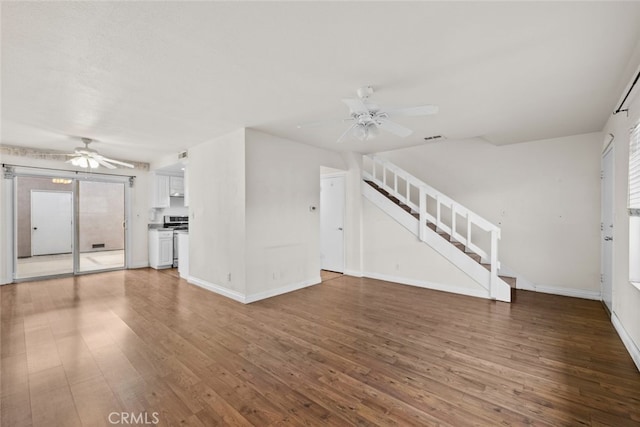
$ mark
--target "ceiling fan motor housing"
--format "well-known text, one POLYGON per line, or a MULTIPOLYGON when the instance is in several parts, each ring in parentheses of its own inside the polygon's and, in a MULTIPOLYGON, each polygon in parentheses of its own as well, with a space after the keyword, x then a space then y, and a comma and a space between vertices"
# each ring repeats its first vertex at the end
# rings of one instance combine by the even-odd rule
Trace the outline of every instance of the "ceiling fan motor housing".
POLYGON ((357 93, 358 97, 362 99, 366 99, 370 97, 373 93, 373 89, 372 86, 364 86, 357 89, 357 93))

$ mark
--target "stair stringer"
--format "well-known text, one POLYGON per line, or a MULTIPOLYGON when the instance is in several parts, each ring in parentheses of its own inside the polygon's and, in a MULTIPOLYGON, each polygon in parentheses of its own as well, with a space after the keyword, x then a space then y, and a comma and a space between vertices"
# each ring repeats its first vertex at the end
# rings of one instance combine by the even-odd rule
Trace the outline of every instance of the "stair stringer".
MULTIPOLYGON (((486 290, 486 299, 492 299, 489 289, 490 285, 491 275, 489 271, 468 256, 439 234, 425 226, 426 230, 423 237, 423 241, 437 252, 448 260, 486 290)), ((390 200, 365 182, 362 186, 362 193, 366 198, 392 218, 416 236, 420 236, 419 229, 419 220, 390 200)), ((505 282, 502 279, 498 278, 496 286, 496 300, 507 302, 511 302, 511 287, 505 282)))

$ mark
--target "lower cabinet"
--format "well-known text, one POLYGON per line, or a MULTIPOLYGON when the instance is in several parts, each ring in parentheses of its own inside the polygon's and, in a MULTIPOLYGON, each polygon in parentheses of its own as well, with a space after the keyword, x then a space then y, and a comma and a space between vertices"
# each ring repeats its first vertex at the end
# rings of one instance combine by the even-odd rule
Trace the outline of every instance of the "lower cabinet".
POLYGON ((172 267, 173 261, 173 230, 167 230, 157 229, 155 230, 149 230, 149 263, 152 268, 159 269, 172 267))

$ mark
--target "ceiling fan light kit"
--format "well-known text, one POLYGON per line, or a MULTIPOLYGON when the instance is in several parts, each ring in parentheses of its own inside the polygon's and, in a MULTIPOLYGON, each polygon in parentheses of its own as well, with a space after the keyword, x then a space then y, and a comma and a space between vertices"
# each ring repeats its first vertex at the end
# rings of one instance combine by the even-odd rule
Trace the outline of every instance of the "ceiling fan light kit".
POLYGON ((73 165, 79 167, 86 168, 90 168, 94 169, 99 167, 99 163, 95 160, 93 158, 83 157, 73 157, 69 162, 73 165))
MULTIPOLYGON (((410 129, 388 119, 399 116, 420 116, 436 114, 438 111, 438 107, 434 105, 425 105, 416 107, 394 108, 393 109, 381 107, 369 101, 370 96, 375 92, 371 86, 364 86, 357 89, 358 98, 350 98, 342 99, 342 102, 346 104, 350 111, 350 117, 346 119, 341 119, 340 122, 352 122, 351 126, 338 138, 337 142, 341 142, 345 139, 350 136, 354 137, 361 141, 369 140, 374 138, 379 135, 379 129, 382 129, 390 133, 400 137, 406 137, 414 132, 410 129)), ((315 122, 311 123, 298 125, 298 128, 318 126, 324 122, 315 122)))
POLYGON ((101 166, 111 169, 116 169, 116 165, 132 168, 135 167, 131 164, 127 163, 105 157, 99 154, 96 150, 89 148, 89 144, 94 140, 87 138, 81 138, 85 146, 83 147, 76 147, 73 153, 68 155, 73 157, 65 163, 71 164, 77 167, 95 169, 101 166))

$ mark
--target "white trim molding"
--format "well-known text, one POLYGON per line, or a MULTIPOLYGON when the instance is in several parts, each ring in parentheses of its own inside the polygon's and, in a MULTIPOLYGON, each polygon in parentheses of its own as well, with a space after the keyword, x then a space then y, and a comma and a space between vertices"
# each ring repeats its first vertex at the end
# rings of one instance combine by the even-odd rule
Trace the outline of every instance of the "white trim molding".
POLYGON ((362 271, 356 270, 345 269, 343 273, 345 275, 361 278, 363 275, 362 271))
POLYGON ((126 268, 129 269, 137 269, 150 267, 148 262, 138 262, 136 263, 132 263, 126 268))
POLYGON ((244 301, 246 304, 269 298, 298 290, 315 285, 320 284, 321 280, 320 275, 311 279, 283 286, 278 288, 245 296, 244 301))
POLYGON ((248 304, 269 298, 298 290, 321 283, 321 277, 317 276, 311 279, 287 285, 270 290, 249 295, 245 295, 237 291, 226 288, 189 275, 187 282, 223 296, 227 297, 244 304, 248 304))
POLYGON ((241 294, 241 293, 206 281, 190 275, 187 279, 187 282, 193 284, 202 288, 226 297, 234 300, 244 304, 245 302, 245 295, 241 294))
POLYGON ((487 290, 478 285, 478 289, 475 289, 463 287, 458 287, 454 285, 448 285, 425 281, 416 279, 399 277, 395 276, 370 272, 364 272, 363 277, 401 284, 424 288, 434 290, 447 292, 486 299, 492 299, 487 290))
POLYGON ((551 286, 547 286, 535 285, 535 291, 538 292, 578 298, 601 301, 601 291, 591 291, 579 289, 557 287, 551 286))
POLYGON ((612 323, 622 341, 629 353, 632 359, 639 371, 640 371, 640 350, 627 332, 619 319, 613 311, 611 318, 612 323))

